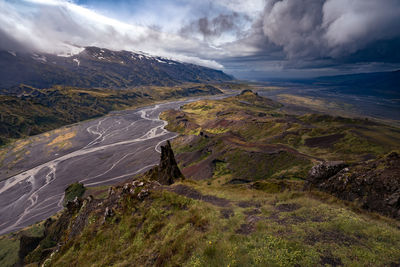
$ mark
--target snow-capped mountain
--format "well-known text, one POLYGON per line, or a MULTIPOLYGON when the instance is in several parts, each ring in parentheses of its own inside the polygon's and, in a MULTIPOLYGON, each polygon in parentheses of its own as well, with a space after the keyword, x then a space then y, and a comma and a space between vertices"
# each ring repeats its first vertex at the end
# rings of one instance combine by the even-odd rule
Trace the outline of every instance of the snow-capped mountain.
POLYGON ((81 87, 120 88, 126 88, 144 85, 175 85, 184 82, 230 81, 234 78, 221 71, 200 66, 176 61, 139 52, 119 51, 113 51, 96 47, 87 47, 78 54, 67 56, 60 56, 49 54, 27 53, 16 53, 12 51, 0 51, 0 89, 5 89, 24 84, 39 88, 47 88, 56 85, 61 85, 81 87))

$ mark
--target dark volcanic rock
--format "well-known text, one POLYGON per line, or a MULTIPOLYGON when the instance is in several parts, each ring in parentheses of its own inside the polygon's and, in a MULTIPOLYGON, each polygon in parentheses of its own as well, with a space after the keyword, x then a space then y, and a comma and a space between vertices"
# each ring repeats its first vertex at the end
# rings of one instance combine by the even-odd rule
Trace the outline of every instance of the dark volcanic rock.
POLYGON ((343 165, 338 164, 328 165, 321 165, 314 166, 310 172, 308 179, 308 184, 317 188, 323 191, 328 192, 342 199, 356 202, 363 208, 372 211, 378 212, 384 215, 400 219, 400 154, 393 152, 385 157, 370 161, 358 164, 348 168, 343 168, 343 165))
POLYGON ((22 236, 21 239, 19 255, 21 260, 22 261, 27 264, 30 263, 40 263, 44 261, 53 251, 57 250, 58 245, 62 240, 68 228, 73 217, 78 213, 82 206, 83 202, 81 198, 75 197, 74 201, 67 201, 66 207, 57 219, 50 218, 45 221, 44 226, 44 232, 43 237, 37 238, 30 237, 26 237, 22 236))
POLYGON ((33 237, 25 235, 22 235, 20 238, 19 257, 22 260, 32 251, 37 247, 39 243, 43 238, 44 237, 33 237))
POLYGON ((160 164, 154 168, 149 171, 150 176, 153 180, 157 180, 160 183, 164 185, 170 185, 174 183, 178 179, 185 179, 179 168, 176 162, 173 151, 171 145, 168 140, 166 146, 161 146, 161 155, 160 164))

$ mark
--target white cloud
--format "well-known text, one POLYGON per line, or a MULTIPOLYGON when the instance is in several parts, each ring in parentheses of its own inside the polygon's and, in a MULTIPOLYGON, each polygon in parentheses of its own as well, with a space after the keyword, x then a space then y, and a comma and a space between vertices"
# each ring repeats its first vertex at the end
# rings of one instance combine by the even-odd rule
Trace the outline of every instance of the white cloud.
POLYGON ((22 10, 20 5, 14 5, 4 0, 0 0, 0 28, 10 37, 16 41, 24 44, 33 50, 51 53, 60 54, 72 51, 75 46, 97 46, 117 50, 145 51, 151 54, 160 55, 180 60, 216 68, 224 67, 212 60, 201 58, 201 54, 211 55, 220 51, 196 40, 185 38, 175 34, 162 32, 148 27, 127 23, 107 17, 87 8, 78 5, 70 1, 56 0, 28 0, 24 1, 26 5, 22 10))
POLYGON ((73 0, 0 0, 0 47, 9 50, 37 50, 42 52, 55 53, 79 52, 84 46, 96 46, 116 50, 144 51, 148 53, 215 68, 223 68, 222 64, 228 65, 225 69, 249 70, 269 71, 271 67, 278 71, 292 65, 298 69, 309 68, 353 62, 369 62, 368 58, 375 62, 400 62, 400 55, 397 51, 400 38, 400 0, 394 0, 213 0, 151 0, 102 1, 88 0, 93 5, 83 6, 79 5, 73 0), (379 46, 374 45, 380 41, 385 42, 379 46), (369 49, 366 53, 362 53, 363 49, 369 49), (350 59, 356 53, 361 53, 350 59))

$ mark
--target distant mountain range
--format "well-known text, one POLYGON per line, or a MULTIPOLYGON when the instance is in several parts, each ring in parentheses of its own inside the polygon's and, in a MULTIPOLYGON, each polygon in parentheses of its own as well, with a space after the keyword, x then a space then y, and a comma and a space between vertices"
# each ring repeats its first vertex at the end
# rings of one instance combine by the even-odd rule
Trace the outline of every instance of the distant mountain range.
POLYGON ((105 88, 120 89, 146 85, 160 85, 170 86, 185 82, 191 82, 228 81, 234 79, 222 71, 187 63, 180 62, 160 57, 152 56, 142 53, 123 51, 113 51, 96 47, 87 47, 79 54, 66 57, 49 54, 27 53, 17 53, 10 51, 0 51, 0 89, 7 89, 24 84, 38 88, 49 88, 55 85, 61 85, 88 88, 105 88))
POLYGON ((307 81, 307 83, 311 83, 315 85, 328 87, 340 93, 363 95, 382 96, 392 98, 400 98, 400 70, 387 72, 364 73, 345 75, 320 77, 307 81))

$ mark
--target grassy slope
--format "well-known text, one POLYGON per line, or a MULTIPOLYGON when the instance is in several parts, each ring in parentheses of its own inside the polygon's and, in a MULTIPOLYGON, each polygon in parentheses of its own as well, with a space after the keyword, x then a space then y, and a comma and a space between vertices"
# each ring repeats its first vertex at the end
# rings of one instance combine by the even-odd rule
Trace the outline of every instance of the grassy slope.
POLYGON ((18 254, 20 242, 19 239, 20 234, 28 235, 34 237, 42 235, 43 229, 43 223, 39 223, 34 225, 33 225, 22 230, 17 233, 13 233, 6 235, 0 237, 0 265, 5 267, 10 266, 14 266, 19 260, 18 254))
POLYGON ((88 225, 80 237, 69 241, 60 252, 54 255, 50 261, 52 266, 130 266, 134 264, 138 266, 271 266, 312 266, 328 264, 339 264, 359 266, 386 266, 400 260, 400 232, 394 221, 375 215, 353 210, 334 198, 315 192, 305 192, 287 191, 279 193, 270 193, 260 190, 255 190, 242 185, 221 186, 207 186, 199 182, 188 181, 174 186, 170 190, 183 185, 196 189, 204 195, 224 198, 223 205, 217 201, 208 202, 194 199, 165 190, 152 191, 151 197, 142 202, 134 201, 128 197, 122 198, 115 216, 102 225, 100 217, 90 217, 88 225))
POLYGON ((179 131, 182 135, 173 142, 183 171, 214 156, 221 159, 214 166, 211 178, 204 180, 187 180, 171 187, 153 191, 149 199, 142 202, 133 202, 128 198, 123 198, 114 218, 100 226, 101 219, 94 216, 80 238, 70 241, 63 250, 52 258, 51 264, 55 266, 83 265, 100 266, 108 265, 123 266, 137 265, 158 266, 311 266, 321 265, 370 266, 386 266, 400 263, 400 232, 398 222, 373 213, 366 212, 351 204, 317 191, 302 191, 303 184, 302 180, 274 179, 279 178, 300 178, 305 171, 299 171, 303 165, 309 166, 316 156, 326 158, 356 160, 363 156, 355 151, 364 151, 378 156, 393 148, 392 144, 399 145, 385 134, 396 135, 395 129, 362 121, 312 115, 300 117, 294 122, 293 118, 275 111, 276 103, 266 102, 261 105, 248 105, 260 100, 252 94, 216 101, 201 101, 185 105, 182 112, 171 111, 164 114, 164 118, 169 120, 169 129, 179 131), (355 134, 353 138, 341 138, 340 146, 347 146, 350 150, 339 149, 339 144, 326 148, 310 148, 303 143, 306 138, 335 133, 351 134, 352 127, 365 132, 374 132, 376 138, 370 140, 363 136, 355 134), (244 178, 241 172, 252 173, 261 177, 245 177, 256 182, 234 185, 225 183, 233 178, 244 178), (295 158, 285 160, 280 153, 268 153, 266 145, 283 145, 282 149, 295 158), (254 162, 254 153, 263 153, 273 158, 265 159, 274 162, 273 166, 254 162), (280 136, 282 132, 298 131, 302 134, 294 139, 280 136), (287 148, 308 152, 306 157, 296 157, 297 153, 287 148), (241 155, 240 160, 233 157, 231 153, 241 155), (192 193, 195 189, 201 196, 192 193), (225 123, 225 119, 236 123, 225 123), (293 159, 306 161, 300 163, 293 159))

